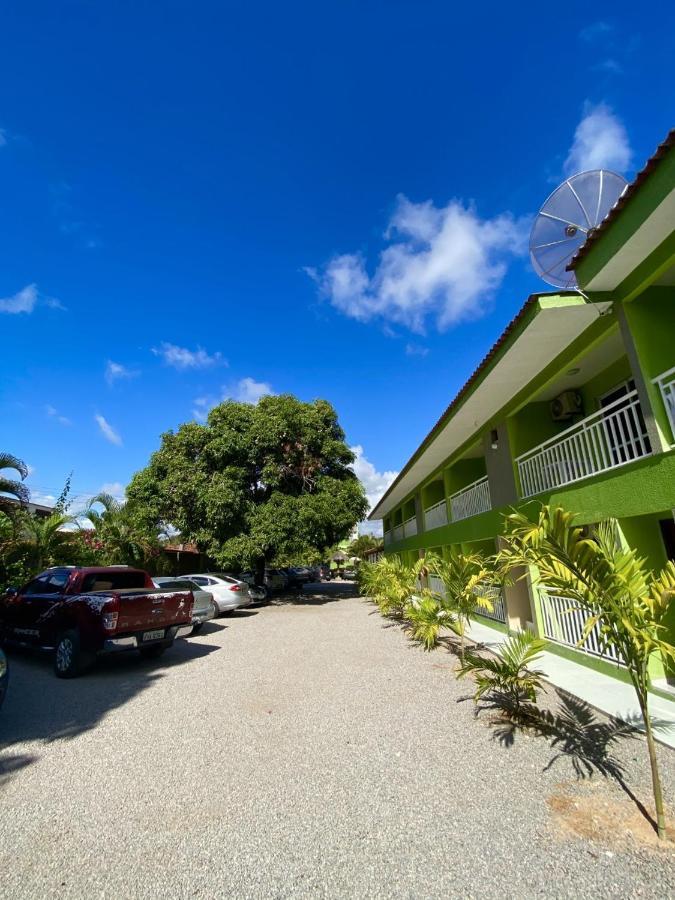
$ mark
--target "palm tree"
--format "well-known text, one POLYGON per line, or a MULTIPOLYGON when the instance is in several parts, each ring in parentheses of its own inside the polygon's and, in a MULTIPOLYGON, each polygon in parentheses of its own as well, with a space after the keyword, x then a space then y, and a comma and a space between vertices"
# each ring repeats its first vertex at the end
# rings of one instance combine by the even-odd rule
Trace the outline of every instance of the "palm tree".
POLYGON ((482 609, 492 613, 493 605, 491 597, 497 577, 497 572, 493 559, 476 552, 465 554, 453 548, 447 560, 433 554, 426 558, 426 565, 430 573, 437 576, 443 583, 444 592, 435 594, 442 609, 446 611, 445 624, 460 637, 460 656, 464 662, 465 634, 472 616, 482 609))
POLYGON ((157 541, 145 535, 134 521, 126 504, 118 500, 108 493, 101 493, 91 498, 81 517, 89 520, 97 535, 103 542, 109 562, 136 565, 142 565, 148 556, 157 547, 157 541))
POLYGON ((675 599, 675 565, 671 560, 659 574, 652 572, 632 548, 623 548, 615 519, 598 524, 592 537, 585 536, 581 528, 574 525, 574 515, 562 509, 543 506, 535 523, 519 512, 506 517, 509 548, 505 552, 513 566, 534 565, 538 568, 542 583, 570 600, 570 609, 581 608, 587 616, 580 644, 594 631, 597 635, 602 649, 614 648, 620 655, 635 690, 644 723, 649 756, 659 838, 665 838, 666 829, 663 799, 652 725, 648 707, 649 659, 656 652, 675 664, 675 646, 665 637, 668 614, 675 599))
MULTIPOLYGON (((17 499, 20 503, 24 504, 29 501, 30 493, 27 487, 19 481, 5 477, 0 474, 0 494, 8 494, 17 499)), ((17 472, 21 477, 22 481, 28 476, 28 468, 24 462, 16 457, 8 453, 0 452, 0 471, 7 469, 11 469, 17 472)))
POLYGON ((67 514, 56 511, 47 517, 41 517, 34 515, 24 515, 20 523, 20 532, 19 545, 27 550, 29 562, 32 569, 39 572, 58 561, 72 537, 72 531, 66 530, 66 526, 76 523, 74 517, 67 514))

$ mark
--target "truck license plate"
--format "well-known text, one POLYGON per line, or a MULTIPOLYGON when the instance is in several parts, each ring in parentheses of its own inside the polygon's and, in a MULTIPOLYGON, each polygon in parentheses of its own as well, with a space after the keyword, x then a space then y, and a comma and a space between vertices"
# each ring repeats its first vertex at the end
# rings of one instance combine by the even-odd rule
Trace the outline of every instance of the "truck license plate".
POLYGON ((164 630, 154 630, 143 633, 142 638, 143 641, 150 641, 162 639, 165 635, 164 630))

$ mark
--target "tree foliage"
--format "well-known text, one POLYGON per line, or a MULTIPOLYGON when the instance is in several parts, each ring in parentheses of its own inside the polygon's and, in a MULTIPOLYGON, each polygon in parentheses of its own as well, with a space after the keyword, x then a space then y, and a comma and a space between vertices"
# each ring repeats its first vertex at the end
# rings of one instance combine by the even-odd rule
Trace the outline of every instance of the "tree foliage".
POLYGON ((644 721, 651 767, 659 837, 665 837, 665 816, 651 721, 648 708, 649 662, 651 655, 658 652, 671 664, 675 663, 675 648, 668 638, 667 620, 675 597, 675 565, 671 560, 661 573, 653 573, 633 549, 622 546, 616 520, 601 522, 589 538, 575 523, 575 515, 563 509, 543 506, 535 523, 519 512, 507 517, 508 548, 504 553, 514 565, 535 565, 545 587, 570 600, 570 609, 581 608, 587 616, 582 641, 594 630, 602 648, 613 647, 619 652, 635 690, 644 721))
POLYGON ((191 422, 163 435, 160 448, 152 456, 148 466, 135 475, 127 491, 130 510, 149 528, 169 523, 180 531, 182 539, 193 541, 223 567, 255 565, 278 558, 297 557, 343 540, 368 509, 364 491, 350 466, 354 460, 332 406, 322 399, 306 404, 289 395, 263 397, 257 405, 227 401, 211 410, 206 425, 191 422))

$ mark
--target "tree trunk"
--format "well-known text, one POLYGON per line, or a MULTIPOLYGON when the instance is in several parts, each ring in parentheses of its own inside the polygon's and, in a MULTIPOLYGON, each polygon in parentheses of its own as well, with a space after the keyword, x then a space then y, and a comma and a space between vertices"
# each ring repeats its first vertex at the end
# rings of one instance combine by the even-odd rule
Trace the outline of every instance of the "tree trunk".
POLYGON ((256 561, 254 569, 254 574, 255 584, 259 586, 264 586, 264 578, 265 572, 266 562, 264 557, 259 557, 256 561))
POLYGON ((640 708, 643 716, 648 747, 656 815, 657 835, 662 840, 666 838, 666 823, 661 783, 659 771, 654 737, 648 709, 647 690, 643 693, 637 690, 640 708))

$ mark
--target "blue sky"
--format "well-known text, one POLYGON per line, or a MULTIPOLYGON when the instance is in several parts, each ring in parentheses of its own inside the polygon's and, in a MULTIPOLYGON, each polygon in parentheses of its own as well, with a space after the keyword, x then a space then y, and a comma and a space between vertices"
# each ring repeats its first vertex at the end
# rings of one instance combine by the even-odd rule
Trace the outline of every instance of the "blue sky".
POLYGON ((28 461, 35 498, 57 494, 71 469, 75 494, 93 493, 106 484, 118 492, 158 445, 160 436, 227 395, 253 401, 265 390, 333 401, 351 444, 362 448, 358 468, 373 498, 399 469, 530 292, 542 288, 524 253, 532 216, 564 173, 599 164, 634 175, 673 123, 675 12, 641 17, 633 4, 510 5, 421 2, 262 3, 24 2, 4 6, 0 19, 0 335, 0 446, 28 461))

